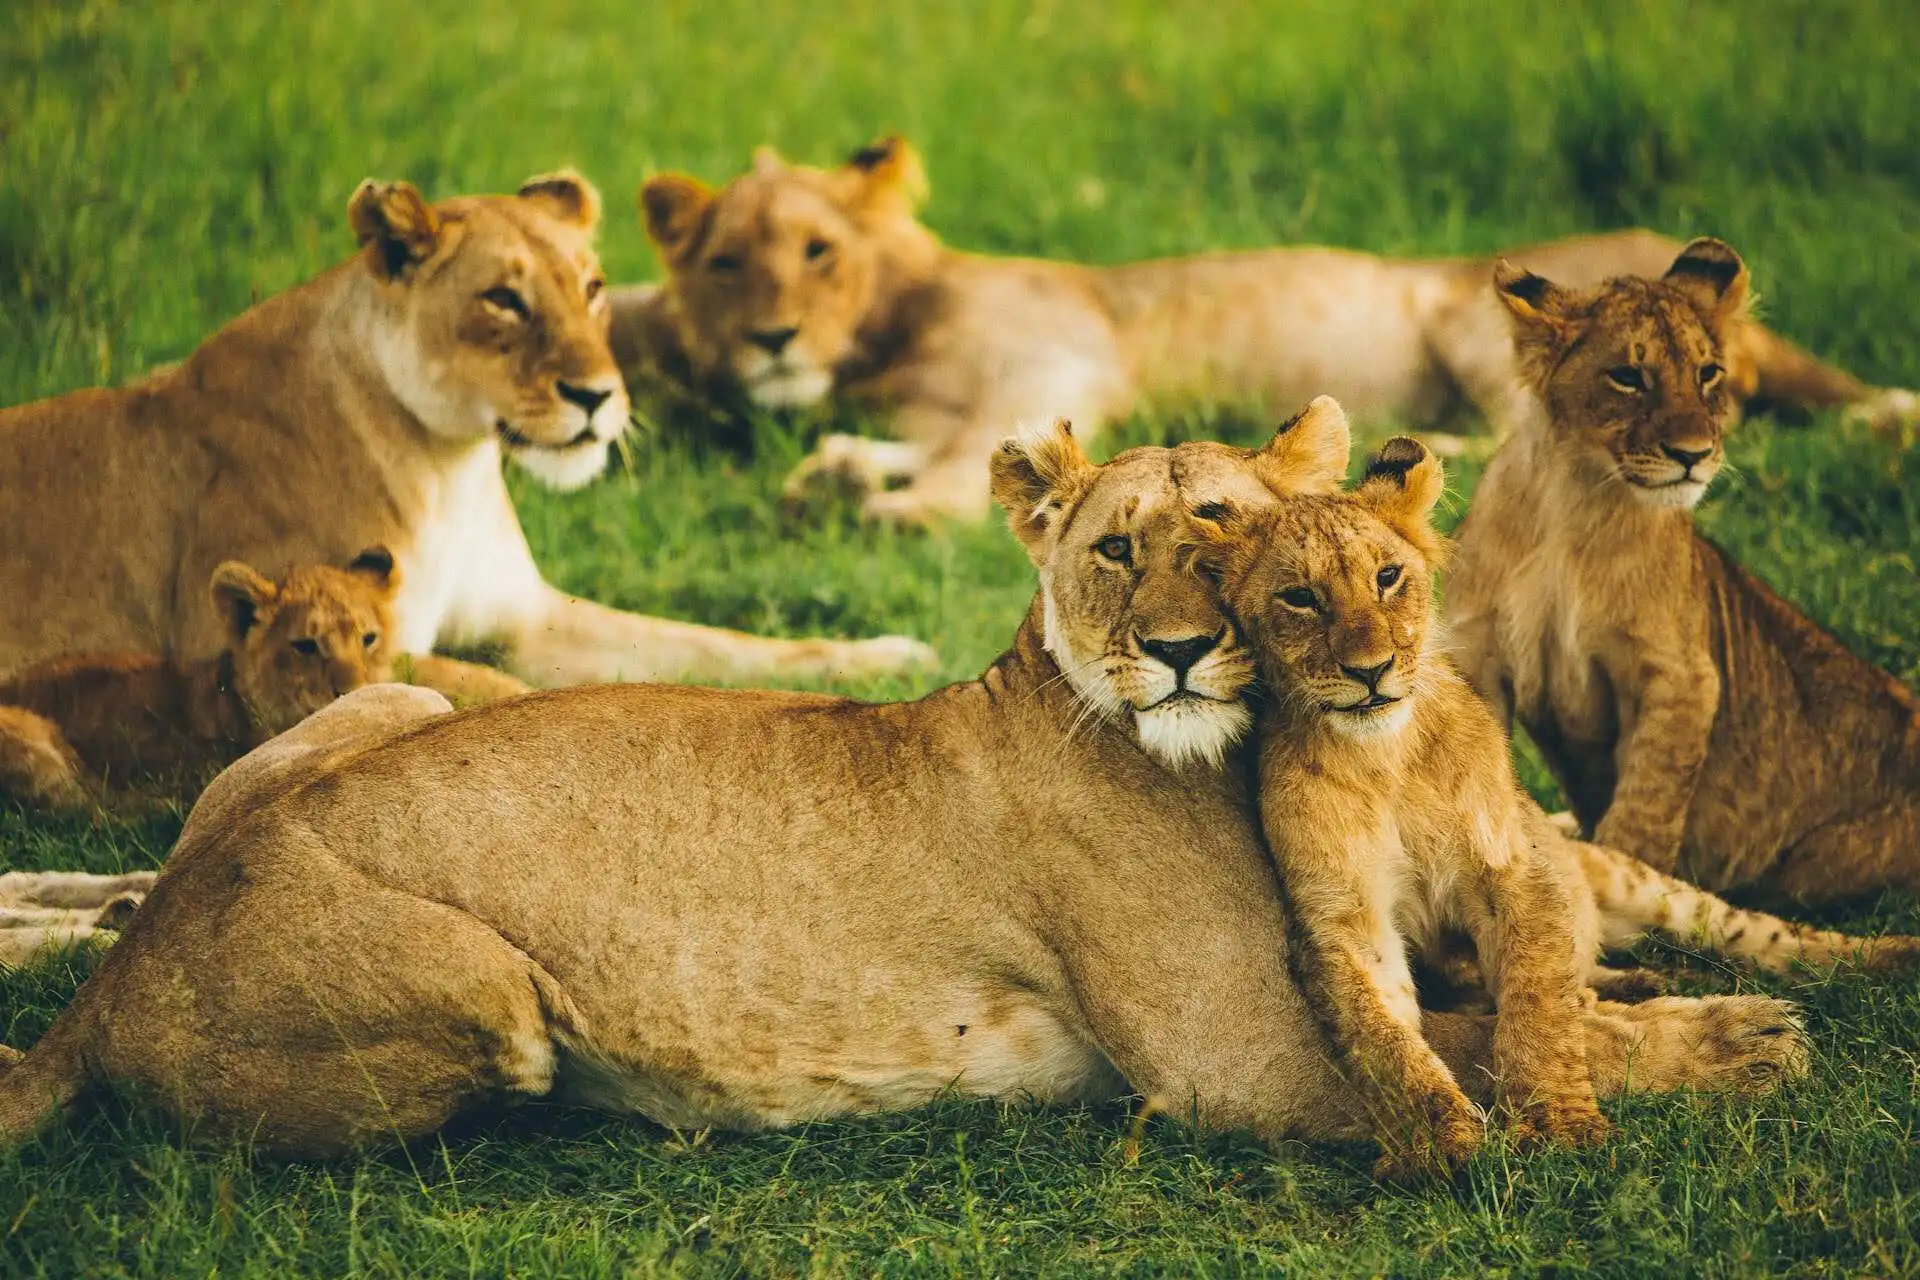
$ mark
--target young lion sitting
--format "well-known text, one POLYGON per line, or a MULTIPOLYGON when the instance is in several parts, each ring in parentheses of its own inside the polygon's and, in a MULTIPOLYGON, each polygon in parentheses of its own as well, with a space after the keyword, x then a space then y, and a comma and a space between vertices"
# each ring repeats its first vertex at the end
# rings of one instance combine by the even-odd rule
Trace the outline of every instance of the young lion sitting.
POLYGON ((1555 773, 1581 824, 1597 841, 1712 888, 1809 903, 1844 899, 1892 886, 1920 892, 1920 701, 1896 679, 1854 655, 1694 528, 1689 514, 1721 467, 1724 434, 1738 412, 1729 348, 1744 322, 1748 274, 1727 245, 1704 238, 1687 245, 1660 278, 1618 278, 1593 289, 1573 290, 1504 264, 1497 275, 1527 383, 1538 402, 1490 464, 1463 528, 1446 606, 1462 669, 1503 720, 1519 719, 1555 773))
POLYGON ((215 657, 185 663, 154 655, 88 655, 44 664, 0 686, 0 794, 40 807, 76 807, 111 797, 126 800, 138 790, 189 800, 212 773, 352 689, 392 678, 393 655, 391 605, 399 576, 387 549, 374 546, 341 569, 320 565, 296 568, 277 585, 243 563, 228 560, 213 573, 209 591, 226 624, 229 646, 215 657))
POLYGON ((1442 489, 1442 467, 1419 443, 1400 436, 1370 460, 1358 491, 1294 498, 1252 516, 1228 513, 1233 535, 1202 555, 1217 557, 1224 595, 1245 628, 1275 704, 1261 719, 1260 777, 1263 824, 1297 918, 1297 969, 1355 1086, 1370 1095, 1383 1149, 1380 1173, 1397 1174, 1462 1161, 1483 1141, 1481 1116, 1424 1038, 1407 949, 1435 945, 1449 926, 1471 934, 1498 1011, 1493 1044, 1495 1078, 1520 1134, 1578 1145, 1606 1136, 1577 1031, 1586 996, 1568 891, 1549 851, 1536 841, 1500 727, 1435 646, 1430 629, 1433 574, 1442 546, 1427 517, 1442 489))

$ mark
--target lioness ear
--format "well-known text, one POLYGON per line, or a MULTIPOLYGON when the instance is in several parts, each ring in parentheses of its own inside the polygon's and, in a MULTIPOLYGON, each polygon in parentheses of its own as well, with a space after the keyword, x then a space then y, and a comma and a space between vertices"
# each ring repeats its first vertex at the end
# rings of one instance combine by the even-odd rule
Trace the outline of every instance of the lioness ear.
POLYGON ((1211 577, 1223 584, 1245 572, 1257 557, 1269 531, 1268 520, 1271 513, 1248 508, 1230 500, 1223 499, 1207 504, 1205 516, 1196 512, 1188 524, 1186 540, 1179 549, 1181 561, 1188 568, 1211 577))
POLYGON ((1717 327, 1730 318, 1743 312, 1748 301, 1749 277, 1743 261, 1731 247, 1716 238, 1700 237, 1687 244, 1663 277, 1663 282, 1680 291, 1711 324, 1717 327))
POLYGON ((668 173, 647 180, 640 189, 639 203, 648 235, 669 261, 678 260, 688 251, 697 238, 702 222, 713 201, 713 190, 698 179, 683 174, 668 173))
POLYGON ((238 561, 226 561, 217 567, 210 580, 211 598, 225 625, 230 640, 236 643, 244 639, 260 619, 260 615, 272 607, 278 596, 277 586, 248 565, 238 561))
POLYGON ((439 221, 433 209, 412 184, 404 182, 385 183, 367 179, 357 189, 349 204, 349 222, 361 246, 371 246, 371 257, 376 270, 384 279, 397 279, 432 255, 438 243, 439 221))
POLYGON ((521 185, 517 193, 520 198, 532 201, 556 219, 590 230, 597 226, 601 215, 601 198, 594 185, 569 167, 552 174, 533 177, 521 185))
POLYGON ((399 575, 392 553, 383 545, 374 545, 360 552, 347 566, 347 572, 364 577, 390 592, 398 586, 399 575))
POLYGON ((769 145, 757 146, 752 155, 751 167, 753 172, 765 176, 772 176, 787 172, 788 164, 775 148, 769 145))
POLYGON ((888 135, 854 152, 840 172, 841 183, 849 203, 868 212, 885 212, 911 215, 926 199, 928 187, 924 166, 917 152, 899 135, 888 135))
POLYGON ((1361 502, 1431 557, 1436 555, 1442 542, 1431 526, 1430 514, 1445 488, 1442 463, 1418 441, 1406 436, 1392 437, 1367 461, 1363 478, 1356 494, 1361 502))
POLYGON ((991 485, 994 498, 1007 512, 1010 527, 1038 566, 1046 537, 1065 508, 1096 469, 1072 435, 1070 422, 1059 418, 1048 429, 1028 430, 1003 441, 991 459, 991 485))
POLYGON ((1351 440, 1349 421, 1338 401, 1322 394, 1280 426, 1271 440, 1251 460, 1257 477, 1278 496, 1331 491, 1339 487, 1346 474, 1351 440))

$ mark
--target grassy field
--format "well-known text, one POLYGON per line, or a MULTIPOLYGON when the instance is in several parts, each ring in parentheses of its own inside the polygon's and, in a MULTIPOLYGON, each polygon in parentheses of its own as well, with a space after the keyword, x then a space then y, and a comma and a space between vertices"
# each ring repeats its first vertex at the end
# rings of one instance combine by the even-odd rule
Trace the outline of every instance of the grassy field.
MULTIPOLYGON (((782 0, 335 3, 232 6, 13 1, 0 21, 0 404, 120 379, 180 355, 250 301, 301 280, 348 251, 343 202, 362 176, 408 177, 433 194, 509 189, 525 175, 573 162, 609 194, 603 256, 616 281, 655 272, 628 198, 642 176, 672 166, 722 180, 762 141, 822 162, 891 127, 921 144, 933 177, 932 225, 965 247, 1101 260, 1305 239, 1400 253, 1461 252, 1631 222, 1727 237, 1747 254, 1773 322, 1873 380, 1920 381, 1920 90, 1911 2, 1352 4, 1194 0, 821 6, 782 0)), ((1617 1139, 1591 1155, 1483 1156, 1452 1189, 1381 1191, 1362 1152, 1201 1139, 1157 1123, 1132 1161, 1124 1106, 1045 1112, 952 1103, 913 1115, 751 1138, 668 1133, 637 1122, 534 1111, 482 1120, 412 1154, 296 1168, 233 1151, 188 1151, 152 1117, 111 1107, 0 1158, 0 1275, 976 1273, 1633 1274, 1920 1274, 1920 989, 1915 983, 1812 976, 1764 986, 1804 1001, 1819 1054, 1812 1079, 1766 1101, 1660 1098, 1613 1104, 1617 1139)), ((771 497, 809 428, 769 422, 751 461, 677 445, 640 448, 627 473, 565 498, 516 487, 536 556, 561 585, 624 606, 774 633, 910 631, 938 644, 950 679, 975 674, 1009 637, 1032 587, 1023 559, 996 523, 910 536, 781 524, 771 497)), ((1905 680, 1920 680, 1920 449, 1896 450, 1825 424, 1744 429, 1703 521, 1775 585, 1905 680)), ((48 824, 0 809, 0 866, 140 867, 161 860, 177 825, 48 824)), ((80 958, 0 978, 0 1039, 31 1044, 85 974, 80 958)), ((1224 417, 1131 423, 1106 444, 1257 432, 1261 424, 1224 417)), ((1917 904, 1891 898, 1835 920, 1920 932, 1917 904)), ((1694 964, 1692 984, 1725 991, 1736 979, 1694 964)))

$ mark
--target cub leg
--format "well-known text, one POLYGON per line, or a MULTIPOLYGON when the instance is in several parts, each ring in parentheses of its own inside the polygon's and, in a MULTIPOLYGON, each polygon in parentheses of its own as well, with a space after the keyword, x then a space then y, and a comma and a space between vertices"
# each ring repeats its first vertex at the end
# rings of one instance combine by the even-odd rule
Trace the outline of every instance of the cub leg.
POLYGON ((1649 655, 1638 654, 1625 659, 1626 670, 1608 670, 1617 689, 1639 688, 1638 709, 1622 716, 1622 734, 1616 747, 1617 781, 1610 804, 1596 825, 1594 841, 1629 854, 1664 872, 1676 865, 1699 772, 1704 764, 1719 698, 1720 677, 1709 659, 1655 664, 1649 655))
POLYGON ((92 802, 81 762, 59 727, 44 717, 23 708, 0 706, 0 797, 9 797, 35 808, 59 810, 84 809, 92 802))

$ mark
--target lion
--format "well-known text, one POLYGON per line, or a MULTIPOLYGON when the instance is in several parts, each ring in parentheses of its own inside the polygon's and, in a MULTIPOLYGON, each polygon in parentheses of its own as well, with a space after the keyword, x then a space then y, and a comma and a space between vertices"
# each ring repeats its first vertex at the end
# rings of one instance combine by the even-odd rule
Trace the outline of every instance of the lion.
POLYGON ((1446 608, 1462 670, 1503 721, 1522 724, 1559 781, 1581 826, 1599 843, 1717 891, 1737 890, 1760 901, 1812 904, 1853 898, 1892 886, 1920 892, 1920 701, 1897 680, 1856 656, 1695 529, 1689 513, 1718 472, 1739 399, 1729 346, 1741 332, 1749 279, 1739 255, 1716 239, 1692 241, 1657 278, 1622 277, 1590 289, 1570 289, 1507 263, 1496 277, 1535 406, 1491 462, 1463 526, 1446 608))
POLYGON ((244 312, 178 365, 120 389, 79 391, 0 412, 0 528, 10 531, 0 566, 0 600, 34 604, 0 611, 0 680, 67 653, 165 652, 193 661, 218 652, 226 632, 202 585, 221 561, 240 560, 271 576, 303 563, 342 563, 369 544, 390 547, 405 579, 393 603, 395 653, 428 656, 436 647, 497 649, 514 672, 542 685, 626 678, 782 679, 891 672, 932 660, 926 646, 897 636, 862 641, 780 640, 623 613, 566 594, 541 580, 500 472, 503 453, 548 484, 571 487, 597 477, 629 419, 628 400, 606 340, 609 302, 591 241, 601 208, 596 190, 575 174, 533 178, 514 195, 427 201, 407 182, 364 182, 347 208, 360 251, 325 273, 244 312))
MULTIPOLYGON (((0 1141, 21 1142, 51 1113, 112 1082, 131 1086, 203 1140, 242 1135, 283 1156, 321 1157, 427 1134, 475 1107, 532 1097, 640 1114, 672 1126, 758 1129, 919 1105, 943 1093, 1059 1101, 1137 1091, 1204 1126, 1323 1139, 1360 1138, 1368 1129, 1286 967, 1286 911, 1231 738, 1242 731, 1252 665, 1211 587, 1173 560, 1197 508, 1269 502, 1297 456, 1287 431, 1258 452, 1209 444, 1133 450, 1097 468, 1064 431, 1036 435, 996 451, 994 484, 1043 584, 1007 651, 980 677, 902 704, 871 705, 823 695, 626 684, 547 691, 454 713, 431 691, 373 685, 338 701, 214 780, 145 904, 45 1036, 0 1077, 0 1141)), ((1806 1043, 1784 1001, 1737 997, 1596 1007, 1580 1023, 1597 1091, 1698 1086, 1760 1088, 1805 1069, 1806 1043)), ((1436 1013, 1422 1029, 1454 1074, 1476 1091, 1490 1057, 1487 1019, 1436 1013)))
MULTIPOLYGON (((787 498, 800 504, 819 486, 853 490, 868 517, 910 523, 945 516, 978 519, 989 505, 984 464, 1007 423, 1070 418, 1087 434, 1143 406, 1167 410, 1223 399, 1290 406, 1329 391, 1353 413, 1418 428, 1448 423, 1472 408, 1503 422, 1516 376, 1504 314, 1488 286, 1490 259, 1398 260, 1333 248, 1293 247, 1100 267, 957 252, 944 246, 914 215, 926 187, 922 163, 906 141, 887 136, 830 170, 789 164, 764 147, 749 170, 716 192, 694 177, 670 172, 648 180, 638 193, 644 224, 665 268, 664 284, 613 291, 612 344, 634 394, 749 401, 764 408, 835 404, 882 412, 897 440, 830 433, 787 480, 787 498)), ((1803 407, 1841 406, 1884 425, 1920 422, 1920 396, 1870 387, 1811 356, 1757 323, 1741 320, 1730 340, 1730 384, 1742 399, 1803 407)), ((1573 284, 1660 269, 1678 246, 1647 231, 1624 231, 1511 250, 1507 256, 1573 284)))

